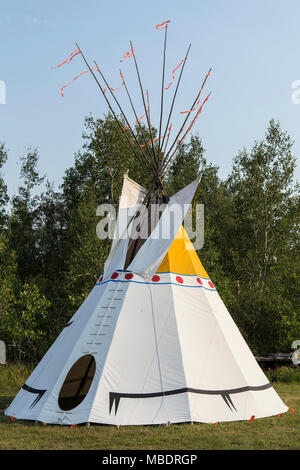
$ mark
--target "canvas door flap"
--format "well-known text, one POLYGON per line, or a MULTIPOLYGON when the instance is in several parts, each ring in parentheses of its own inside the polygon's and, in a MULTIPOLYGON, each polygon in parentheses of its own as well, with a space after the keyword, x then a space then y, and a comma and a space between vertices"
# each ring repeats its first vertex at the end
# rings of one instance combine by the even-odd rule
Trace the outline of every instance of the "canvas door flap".
POLYGON ((128 270, 138 273, 150 276, 155 273, 177 234, 185 216, 189 208, 201 178, 201 174, 197 179, 171 197, 162 214, 161 218, 149 237, 145 242, 129 266, 128 270))
POLYGON ((104 278, 110 273, 115 270, 123 267, 127 249, 128 239, 128 233, 130 230, 128 224, 130 220, 131 212, 135 213, 135 208, 140 205, 147 192, 147 190, 131 179, 125 173, 124 178, 117 219, 110 253, 105 263, 104 270, 104 278))

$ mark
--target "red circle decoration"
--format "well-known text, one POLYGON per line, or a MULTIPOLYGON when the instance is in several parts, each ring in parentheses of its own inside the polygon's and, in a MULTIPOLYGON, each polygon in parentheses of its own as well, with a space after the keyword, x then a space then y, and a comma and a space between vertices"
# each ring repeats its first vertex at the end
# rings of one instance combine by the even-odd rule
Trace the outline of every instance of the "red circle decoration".
POLYGON ((125 279, 129 280, 133 278, 133 274, 131 273, 129 273, 125 275, 125 279))
POLYGON ((214 284, 210 281, 208 283, 211 288, 214 289, 215 288, 214 284))
POLYGON ((180 276, 176 276, 176 281, 181 284, 183 284, 184 281, 183 280, 180 276))
POLYGON ((111 279, 115 279, 120 275, 116 272, 114 272, 111 277, 111 279))
POLYGON ((103 276, 100 277, 98 282, 101 283, 103 280, 103 276))
POLYGON ((197 281, 200 285, 204 285, 203 284, 202 280, 198 277, 197 276, 197 281))
POLYGON ((152 281, 155 282, 159 282, 160 280, 160 276, 156 275, 155 274, 152 278, 152 281))

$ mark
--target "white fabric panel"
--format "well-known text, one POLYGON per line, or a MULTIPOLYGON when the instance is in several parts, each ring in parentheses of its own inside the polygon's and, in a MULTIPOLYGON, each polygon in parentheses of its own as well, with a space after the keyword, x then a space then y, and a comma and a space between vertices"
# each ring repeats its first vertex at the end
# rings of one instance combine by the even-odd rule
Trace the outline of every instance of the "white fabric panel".
POLYGON ((127 270, 137 273, 145 274, 151 276, 155 273, 160 264, 171 245, 179 229, 191 203, 201 178, 200 176, 190 184, 172 196, 169 201, 158 223, 129 266, 127 270))
MULTIPOLYGON (((249 386, 262 386, 268 384, 268 380, 262 371, 222 301, 217 292, 212 290, 187 288, 183 289, 179 286, 173 286, 174 303, 186 380, 190 388, 210 391, 227 390, 249 386)), ((210 422, 249 419, 253 414, 257 417, 263 417, 273 415, 287 411, 286 407, 274 390, 271 388, 266 390, 252 391, 229 395, 237 411, 227 406, 221 395, 199 394, 189 393, 192 421, 210 422)))
MULTIPOLYGON (((186 386, 173 303, 171 285, 165 284, 160 285, 131 283, 127 292, 124 306, 115 331, 112 343, 94 402, 90 417, 90 421, 102 422, 110 424, 150 424, 186 421, 190 421, 189 403, 187 394, 183 394, 166 397, 162 396, 154 398, 121 398, 116 415, 114 406, 109 414, 109 396, 111 392, 118 393, 131 393, 135 394, 158 393, 163 391, 186 386)), ((135 275, 134 279, 143 282, 145 278, 135 275)), ((165 282, 170 282, 170 275, 165 275, 165 282)))
POLYGON ((276 416, 277 414, 286 412, 288 409, 272 387, 268 389, 259 391, 249 391, 230 395, 233 403, 237 411, 230 409, 219 395, 204 395, 189 393, 190 406, 191 410, 191 421, 207 423, 226 422, 249 420, 254 415, 255 419, 276 416))
POLYGON ((146 194, 146 190, 136 182, 132 180, 125 173, 123 184, 115 230, 110 253, 105 263, 104 270, 104 280, 113 272, 118 269, 122 269, 125 261, 129 237, 131 224, 128 227, 128 223, 130 219, 129 214, 129 208, 132 208, 132 211, 140 205, 146 194))
MULTIPOLYGON (((87 423, 93 400, 105 362, 106 355, 109 348, 115 325, 123 303, 123 295, 118 291, 118 298, 122 297, 122 301, 108 300, 112 298, 111 285, 109 283, 95 286, 91 293, 73 317, 73 323, 62 331, 62 332, 36 368, 25 383, 33 389, 46 390, 45 394, 32 409, 31 406, 37 395, 22 389, 5 413, 18 418, 36 420, 50 423, 65 424, 71 424, 83 422, 87 423), (64 412, 59 408, 58 401, 59 392, 70 369, 78 359, 87 354, 94 355, 96 362, 96 371, 95 376, 87 396, 80 405, 70 411, 64 412), (89 344, 93 342, 101 342, 101 344, 89 344), (105 312, 105 318, 101 318, 105 312), (101 335, 105 330, 105 336, 101 335)), ((126 292, 126 284, 122 290, 126 292)))

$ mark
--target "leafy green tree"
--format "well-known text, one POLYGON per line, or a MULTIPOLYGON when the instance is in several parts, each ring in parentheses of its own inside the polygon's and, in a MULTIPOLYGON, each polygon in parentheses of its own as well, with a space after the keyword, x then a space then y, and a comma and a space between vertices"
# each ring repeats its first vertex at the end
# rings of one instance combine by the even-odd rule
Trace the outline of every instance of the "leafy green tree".
POLYGON ((46 350, 48 346, 47 335, 47 310, 50 304, 45 297, 40 295, 38 288, 34 283, 29 284, 24 284, 15 301, 14 305, 7 308, 2 312, 1 319, 1 327, 4 331, 4 337, 9 349, 10 354, 10 358, 21 360, 28 360, 33 363, 38 360, 46 350))
MULTIPOLYGON (((0 172, 0 234, 4 229, 5 225, 7 221, 6 206, 9 200, 7 192, 7 187, 4 181, 3 177, 0 172)), ((6 149, 4 144, 0 142, 0 171, 2 168, 7 160, 7 149, 6 149)))
POLYGON ((19 285, 16 274, 16 264, 15 255, 8 247, 8 240, 3 232, 0 236, 0 336, 2 340, 7 341, 7 327, 6 318, 7 312, 13 308, 16 300, 15 293, 19 285))
POLYGON ((39 271, 39 262, 38 264, 39 253, 37 239, 37 233, 35 229, 36 211, 39 199, 39 195, 33 195, 33 191, 43 182, 44 178, 39 176, 37 170, 38 156, 38 152, 35 148, 34 150, 29 150, 27 154, 22 158, 21 175, 24 184, 20 187, 17 195, 13 196, 11 203, 11 212, 9 226, 9 247, 15 252, 17 257, 18 273, 21 281, 24 282, 29 280, 37 275, 39 271))
POLYGON ((34 231, 36 239, 38 266, 38 272, 35 273, 33 281, 37 285, 41 295, 45 296, 50 303, 47 313, 48 324, 46 325, 49 344, 55 339, 65 324, 68 317, 68 297, 65 291, 64 282, 67 270, 67 266, 66 259, 68 247, 66 241, 67 236, 66 231, 66 218, 65 204, 61 193, 54 191, 53 185, 46 181, 45 190, 40 194, 39 199, 34 211, 34 231))
POLYGON ((236 287, 236 300, 232 305, 234 316, 256 352, 268 352, 290 348, 289 342, 292 336, 300 335, 300 312, 296 310, 299 300, 299 288, 293 283, 295 290, 287 291, 287 271, 293 280, 300 269, 292 258, 299 253, 299 207, 299 194, 293 182, 295 166, 295 159, 292 154, 292 141, 288 134, 281 131, 279 123, 271 119, 264 141, 257 142, 249 153, 244 150, 240 152, 234 160, 233 170, 228 180, 228 188, 232 196, 232 214, 231 225, 226 227, 226 236, 231 241, 226 266, 236 287))
POLYGON ((100 203, 108 202, 117 205, 121 191, 124 173, 129 169, 129 176, 132 175, 140 184, 149 186, 151 179, 149 172, 144 172, 136 158, 132 152, 125 138, 111 114, 109 114, 103 119, 95 119, 92 117, 86 118, 85 123, 84 142, 83 149, 75 155, 75 162, 73 166, 66 171, 62 187, 66 206, 69 211, 78 204, 84 195, 84 190, 87 186, 93 188, 95 195, 100 203))
POLYGON ((9 359, 28 360, 33 362, 38 360, 45 351, 48 346, 47 337, 47 310, 50 304, 44 296, 40 295, 38 287, 33 283, 22 285, 17 276, 17 272, 16 257, 15 253, 8 248, 8 240, 2 234, 0 237, 0 337, 8 345, 9 359))
MULTIPOLYGON (((43 351, 42 338, 47 336, 47 325, 43 322, 50 304, 46 297, 41 294, 35 280, 42 277, 41 250, 41 238, 36 224, 40 196, 32 194, 45 178, 39 176, 37 171, 38 153, 36 149, 27 151, 26 156, 22 158, 21 175, 24 184, 19 188, 18 194, 13 197, 11 203, 11 211, 5 233, 2 233, 0 241, 0 290, 1 318, 0 335, 8 343, 10 357, 19 359, 36 360, 43 351)), ((6 196, 4 202, 8 202, 6 196)))

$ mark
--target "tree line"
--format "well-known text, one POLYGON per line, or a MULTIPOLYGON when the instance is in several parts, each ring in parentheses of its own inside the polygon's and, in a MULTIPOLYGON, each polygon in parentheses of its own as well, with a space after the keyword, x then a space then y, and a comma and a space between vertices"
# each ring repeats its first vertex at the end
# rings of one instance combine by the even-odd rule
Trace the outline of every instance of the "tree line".
MULTIPOLYGON (((110 240, 100 240, 96 235, 96 227, 99 219, 96 215, 96 207, 103 202, 118 205, 124 174, 129 168, 129 176, 147 188, 151 181, 151 175, 143 172, 110 114, 101 119, 86 117, 83 148, 75 155, 74 164, 65 171, 60 189, 56 191, 45 175, 38 174, 38 149, 30 149, 21 157, 20 186, 15 194, 9 199, 3 171, 0 175, 0 338, 7 343, 10 360, 38 361, 52 343, 90 291, 101 273, 110 248, 110 240)), ((293 143, 289 135, 281 130, 279 122, 272 120, 268 124, 264 139, 254 143, 251 151, 241 150, 233 159, 231 172, 226 179, 220 179, 218 167, 206 161, 202 140, 196 135, 182 146, 168 173, 165 182, 167 193, 171 195, 195 179, 200 171, 203 175, 195 202, 205 204, 205 242, 198 254, 240 330, 254 353, 289 352, 292 341, 300 338, 300 298, 299 187, 294 181, 296 160, 293 154, 293 143)), ((0 142, 0 170, 4 166, 9 154, 6 144, 0 142)))

